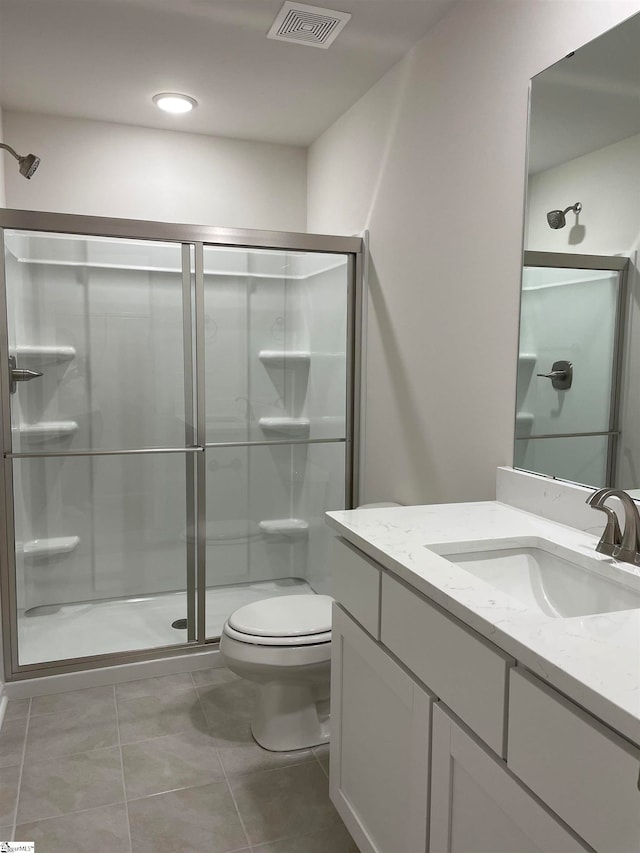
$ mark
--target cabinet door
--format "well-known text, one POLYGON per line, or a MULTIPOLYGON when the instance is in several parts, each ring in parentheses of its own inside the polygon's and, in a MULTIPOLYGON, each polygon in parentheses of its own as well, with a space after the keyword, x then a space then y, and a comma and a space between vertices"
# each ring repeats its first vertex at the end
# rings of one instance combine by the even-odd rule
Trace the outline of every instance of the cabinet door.
POLYGON ((431 792, 430 853, 549 853, 583 853, 591 849, 584 845, 547 810, 540 804, 538 800, 507 771, 505 765, 490 754, 439 706, 433 706, 432 771, 431 792))
POLYGON ((332 635, 331 744, 330 792, 331 798, 362 853, 426 853, 428 833, 429 741, 431 697, 397 664, 338 606, 334 605, 332 635))

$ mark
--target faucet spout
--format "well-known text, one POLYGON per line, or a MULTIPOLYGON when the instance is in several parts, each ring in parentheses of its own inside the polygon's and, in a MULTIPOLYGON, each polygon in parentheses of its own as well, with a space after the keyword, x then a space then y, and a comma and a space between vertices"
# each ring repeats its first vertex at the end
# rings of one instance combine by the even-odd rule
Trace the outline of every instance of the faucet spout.
POLYGON ((599 552, 608 554, 621 561, 636 564, 640 561, 640 515, 636 504, 629 494, 621 490, 609 488, 605 488, 597 491, 588 497, 587 503, 595 509, 605 512, 607 516, 607 523, 602 536, 596 548, 599 552), (616 497, 621 501, 625 514, 624 531, 621 535, 615 512, 605 505, 605 501, 611 497, 616 497))

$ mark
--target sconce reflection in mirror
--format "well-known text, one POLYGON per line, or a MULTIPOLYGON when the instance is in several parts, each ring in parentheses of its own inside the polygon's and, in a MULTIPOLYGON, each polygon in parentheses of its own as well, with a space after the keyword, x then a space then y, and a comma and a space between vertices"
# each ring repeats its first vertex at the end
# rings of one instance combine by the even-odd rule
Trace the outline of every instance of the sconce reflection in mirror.
POLYGON ((547 213, 547 221, 550 227, 555 230, 565 227, 566 223, 566 215, 570 210, 577 214, 582 210, 582 204, 578 202, 573 205, 568 206, 565 210, 552 210, 547 213))

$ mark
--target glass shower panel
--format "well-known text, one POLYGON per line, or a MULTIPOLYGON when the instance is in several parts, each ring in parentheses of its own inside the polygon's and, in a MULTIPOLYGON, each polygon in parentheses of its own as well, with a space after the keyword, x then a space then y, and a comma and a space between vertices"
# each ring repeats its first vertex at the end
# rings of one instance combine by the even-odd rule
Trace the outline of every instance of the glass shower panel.
POLYGON ((25 453, 185 446, 185 399, 181 244, 19 231, 5 231, 5 259, 10 351, 17 368, 43 374, 28 381, 17 382, 12 397, 12 451, 25 453))
POLYGON ((516 429, 517 438, 526 438, 530 434, 559 434, 607 431, 610 423, 619 285, 619 273, 599 270, 526 267, 523 275, 516 429), (555 389, 550 379, 537 375, 550 373, 554 362, 565 359, 573 364, 573 378, 571 388, 565 391, 555 389))
POLYGON ((316 438, 343 439, 346 434, 346 387, 348 299, 348 261, 345 255, 231 249, 207 246, 204 251, 206 414, 206 443, 303 440, 316 438))
POLYGON ((326 511, 345 508, 346 445, 344 441, 301 444, 274 444, 206 449, 207 484, 206 572, 207 582, 207 637, 219 637, 225 619, 240 605, 265 597, 308 592, 328 593, 329 569, 327 546, 331 536, 323 518, 326 511))
POLYGON ((185 458, 193 454, 160 454, 21 458, 13 460, 16 551, 16 592, 18 612, 18 652, 20 665, 143 649, 186 642, 186 631, 172 628, 174 620, 187 617, 186 590, 187 538, 185 458))

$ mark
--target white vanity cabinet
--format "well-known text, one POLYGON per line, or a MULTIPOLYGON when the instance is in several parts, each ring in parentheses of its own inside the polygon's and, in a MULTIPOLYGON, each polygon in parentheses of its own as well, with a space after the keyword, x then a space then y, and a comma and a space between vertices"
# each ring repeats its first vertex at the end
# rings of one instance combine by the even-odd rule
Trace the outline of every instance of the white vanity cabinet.
POLYGON ((425 853, 428 849, 426 802, 428 803, 431 696, 414 680, 357 624, 339 606, 334 605, 332 636, 332 725, 330 783, 331 798, 362 853, 425 853))
POLYGON ((492 755, 439 705, 435 705, 433 711, 430 853, 584 853, 588 850, 507 771, 504 764, 492 755))
POLYGON ((538 679, 528 673, 514 670, 511 675, 509 711, 508 767, 533 791, 537 794, 595 849, 604 853, 640 853, 640 751, 538 679))
POLYGON ((338 539, 334 547, 334 617, 332 641, 332 721, 330 795, 362 853, 640 853, 640 750, 518 664, 515 659, 354 546, 338 539))

